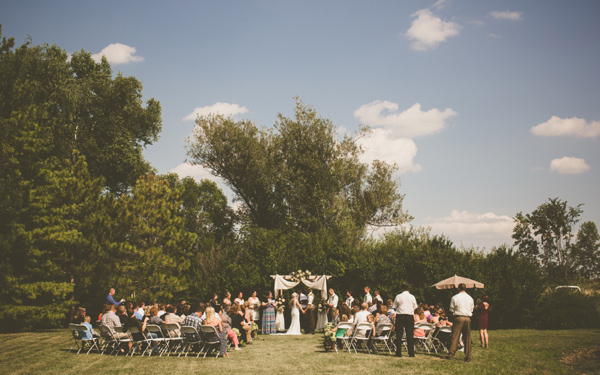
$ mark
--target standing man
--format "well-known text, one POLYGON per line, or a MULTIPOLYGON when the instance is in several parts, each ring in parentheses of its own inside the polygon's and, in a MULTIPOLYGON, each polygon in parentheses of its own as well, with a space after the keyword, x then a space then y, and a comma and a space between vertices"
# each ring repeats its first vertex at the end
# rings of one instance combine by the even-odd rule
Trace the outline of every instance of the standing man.
POLYGON ((345 301, 347 307, 350 309, 352 308, 352 304, 354 300, 354 298, 352 295, 351 291, 347 290, 346 293, 346 297, 347 297, 345 301))
POLYGON ((368 304, 373 302, 372 299, 372 297, 370 293, 370 288, 369 286, 365 286, 364 289, 365 297, 364 295, 363 302, 368 304))
POLYGON ((374 304, 378 302, 375 301, 379 301, 382 305, 384 303, 383 299, 380 295, 380 294, 379 290, 375 290, 374 293, 375 297, 374 298, 374 304))
POLYGON ((307 325, 305 329, 305 333, 314 334, 314 331, 316 323, 315 315, 314 294, 311 288, 307 288, 307 293, 308 303, 306 312, 307 318, 307 325))
POLYGON ((414 357, 414 311, 418 306, 415 297, 409 293, 409 288, 408 284, 404 283, 401 286, 401 293, 396 296, 392 306, 395 312, 396 348, 396 357, 402 357, 401 352, 403 332, 404 331, 406 335, 408 352, 409 357, 414 357))
POLYGON ((115 295, 115 289, 110 287, 109 292, 106 297, 105 304, 107 305, 111 305, 118 306, 124 302, 126 300, 122 299, 118 302, 115 301, 113 297, 114 293, 115 295))
POLYGON ((327 313, 328 317, 328 321, 332 321, 333 318, 332 313, 332 308, 337 308, 338 306, 339 299, 337 295, 335 293, 333 289, 334 288, 329 288, 329 296, 326 303, 327 313))
POLYGON ((461 332, 462 333, 464 345, 464 362, 471 362, 471 347, 470 326, 470 322, 474 306, 474 301, 472 297, 466 293, 466 284, 461 283, 458 285, 459 293, 453 296, 451 300, 449 311, 454 315, 454 319, 452 327, 451 342, 449 353, 445 358, 448 359, 452 359, 457 349, 461 332))

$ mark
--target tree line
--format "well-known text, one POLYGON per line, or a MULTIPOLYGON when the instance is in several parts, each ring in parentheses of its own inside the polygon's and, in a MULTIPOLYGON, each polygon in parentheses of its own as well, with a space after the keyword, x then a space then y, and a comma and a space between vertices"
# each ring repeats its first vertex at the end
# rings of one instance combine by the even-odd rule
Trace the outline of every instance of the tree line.
POLYGON ((400 225, 412 219, 403 208, 399 180, 394 178, 395 166, 376 161, 369 165, 358 161, 362 151, 355 141, 369 129, 339 138, 331 121, 319 116, 313 108, 297 99, 293 118, 278 115, 273 128, 216 115, 197 119, 197 129, 186 145, 190 160, 211 170, 233 190, 239 209, 233 210, 222 191, 212 181, 157 174, 142 154, 143 149, 157 140, 161 129, 161 106, 154 98, 142 102, 142 85, 136 78, 114 74, 106 59, 96 63, 88 52, 78 51, 71 56, 55 45, 34 45, 28 40, 16 48, 14 39, 0 36, 0 331, 7 331, 60 326, 69 307, 80 304, 92 310, 100 307, 109 286, 133 300, 207 299, 212 292, 272 289, 270 274, 308 269, 315 273, 332 275, 332 286, 342 292, 346 289, 357 291, 367 284, 392 298, 403 281, 409 282, 418 299, 444 303, 450 296, 431 289, 430 284, 456 273, 481 280, 494 304, 491 321, 496 327, 537 326, 539 309, 552 298, 581 299, 576 303, 598 306, 596 297, 555 295, 547 288, 575 279, 598 280, 600 239, 594 222, 583 223, 574 235, 581 206, 572 208, 556 197, 529 214, 516 214, 515 247, 501 246, 486 254, 472 249, 459 249, 446 238, 419 228, 392 231, 376 239, 366 236, 368 228, 400 225))

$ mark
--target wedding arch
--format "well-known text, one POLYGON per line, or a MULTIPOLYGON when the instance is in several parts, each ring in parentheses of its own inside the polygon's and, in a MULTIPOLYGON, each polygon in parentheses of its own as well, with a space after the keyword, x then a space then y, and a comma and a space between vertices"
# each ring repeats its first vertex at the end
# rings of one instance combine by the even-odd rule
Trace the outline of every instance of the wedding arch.
POLYGON ((320 290, 322 299, 327 299, 327 280, 332 277, 328 275, 312 275, 307 271, 298 271, 293 273, 290 275, 270 275, 274 280, 274 286, 275 296, 277 296, 284 290, 293 288, 301 282, 308 287, 314 290, 320 290))

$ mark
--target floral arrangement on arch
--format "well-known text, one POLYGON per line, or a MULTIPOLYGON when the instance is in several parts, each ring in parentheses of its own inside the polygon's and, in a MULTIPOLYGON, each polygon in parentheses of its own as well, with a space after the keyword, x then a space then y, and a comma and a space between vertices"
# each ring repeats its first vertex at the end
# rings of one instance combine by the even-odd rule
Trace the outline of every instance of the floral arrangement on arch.
POLYGON ((318 304, 318 312, 321 313, 325 313, 327 311, 327 307, 326 304, 327 300, 325 299, 320 299, 319 303, 318 304))
POLYGON ((310 277, 311 276, 311 272, 307 270, 303 271, 301 270, 297 270, 299 271, 295 271, 290 274, 290 280, 294 282, 299 282, 310 277))
POLYGON ((285 299, 282 297, 280 297, 276 299, 275 306, 276 308, 279 313, 283 313, 284 311, 285 299))

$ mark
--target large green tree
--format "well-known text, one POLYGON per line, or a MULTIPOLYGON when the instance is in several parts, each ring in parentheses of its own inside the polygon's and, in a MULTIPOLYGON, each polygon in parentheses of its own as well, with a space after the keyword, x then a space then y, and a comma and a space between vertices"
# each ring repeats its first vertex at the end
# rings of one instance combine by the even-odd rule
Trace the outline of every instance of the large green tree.
POLYGON ((552 198, 527 215, 520 212, 514 218, 515 224, 512 237, 519 253, 527 258, 541 262, 549 274, 557 273, 566 282, 573 269, 573 260, 572 254, 575 227, 582 212, 581 204, 574 207, 568 206, 566 201, 562 201, 558 198, 552 198))
POLYGON ((188 145, 188 154, 192 161, 209 169, 216 175, 224 179, 241 203, 241 209, 249 223, 265 229, 288 229, 314 233, 321 229, 348 228, 358 237, 362 236, 367 225, 397 225, 410 218, 402 209, 402 196, 398 191, 399 182, 392 177, 395 167, 377 161, 370 166, 358 161, 361 150, 354 140, 348 137, 338 141, 334 125, 330 120, 319 117, 313 108, 297 100, 294 119, 280 115, 273 129, 259 128, 249 121, 234 121, 231 117, 217 116, 200 117, 197 121, 198 127, 188 145))

